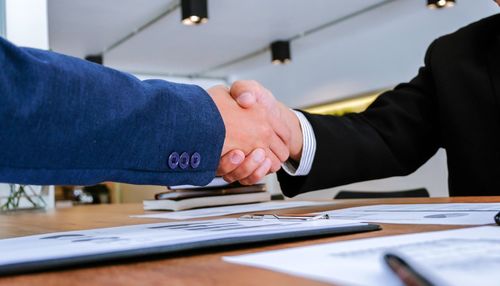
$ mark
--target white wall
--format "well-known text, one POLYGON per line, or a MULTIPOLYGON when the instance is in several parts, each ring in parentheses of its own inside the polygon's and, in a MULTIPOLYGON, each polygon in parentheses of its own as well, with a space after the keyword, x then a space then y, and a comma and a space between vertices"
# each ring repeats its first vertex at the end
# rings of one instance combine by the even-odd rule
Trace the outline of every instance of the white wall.
POLYGON ((224 79, 208 78, 204 79, 200 78, 195 78, 173 77, 160 75, 148 74, 133 74, 141 80, 153 79, 157 79, 164 80, 172 82, 197 85, 205 89, 207 89, 216 85, 227 85, 227 83, 224 79))
MULTIPOLYGON (((47 0, 5 0, 0 0, 0 19, 3 14, 3 3, 5 2, 5 26, 6 38, 17 45, 42 49, 49 49, 48 38, 47 0)), ((48 205, 47 208, 54 208, 54 188, 50 187, 48 195, 45 199, 48 205)), ((10 189, 8 184, 0 184, 0 199, 8 195, 10 189)), ((1 18, 0 22, 4 22, 1 18)), ((0 36, 2 36, 0 28, 0 36)))
MULTIPOLYGON (((423 64, 423 59, 427 46, 438 36, 452 32, 465 25, 500 11, 494 2, 489 0, 460 0, 455 8, 440 10, 429 10, 425 8, 424 1, 401 0, 308 37, 300 39, 292 43, 292 63, 285 66, 264 65, 260 68, 238 74, 234 78, 256 79, 273 91, 276 97, 288 105, 294 107, 299 107, 338 99, 363 92, 391 86, 410 79, 416 74, 418 67, 423 64)), ((407 177, 373 181, 342 187, 344 189, 375 190, 394 190, 418 187, 427 187, 433 196, 444 196, 448 194, 447 183, 446 156, 441 150, 435 157, 413 174, 407 177)), ((309 193, 305 197, 332 197, 336 190, 309 193)))
POLYGON ((0 37, 4 37, 5 35, 5 2, 4 0, 0 0, 0 37))
POLYGON ((22 46, 44 49, 49 49, 48 38, 47 0, 6 0, 6 35, 9 40, 17 45, 22 46))

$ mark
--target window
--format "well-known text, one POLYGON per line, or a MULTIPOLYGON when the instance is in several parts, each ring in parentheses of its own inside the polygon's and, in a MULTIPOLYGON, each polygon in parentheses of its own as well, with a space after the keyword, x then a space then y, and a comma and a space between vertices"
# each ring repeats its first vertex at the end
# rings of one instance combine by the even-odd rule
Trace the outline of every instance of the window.
POLYGON ((5 37, 6 32, 5 27, 5 0, 0 0, 0 37, 5 37))

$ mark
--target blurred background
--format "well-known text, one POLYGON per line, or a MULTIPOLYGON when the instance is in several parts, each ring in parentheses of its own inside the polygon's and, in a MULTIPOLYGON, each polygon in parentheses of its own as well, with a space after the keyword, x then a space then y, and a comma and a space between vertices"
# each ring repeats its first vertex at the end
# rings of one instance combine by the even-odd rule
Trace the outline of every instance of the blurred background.
MULTIPOLYGON (((181 0, 0 0, 0 34, 18 45, 46 49, 101 63, 106 66, 131 73, 142 79, 155 78, 196 84, 206 88, 218 84, 228 84, 239 79, 256 79, 273 92, 276 98, 293 108, 305 108, 313 112, 337 114, 362 111, 380 92, 413 78, 422 64, 426 48, 434 39, 480 19, 499 12, 497 5, 492 0, 457 0, 455 5, 448 5, 448 1, 400 0, 385 1, 375 0, 209 0, 206 7, 207 17, 186 17, 183 22, 181 0)), ((448 196, 446 154, 442 150, 412 175, 359 183, 305 194, 301 198, 331 198, 340 190, 387 191, 425 187, 432 196, 448 196)), ((96 194, 92 202, 140 202, 163 190, 162 186, 139 186, 111 183, 106 184, 87 194, 87 202, 89 194, 96 194)), ((75 196, 85 194, 83 187, 66 186, 55 188, 56 197, 61 200, 71 200, 75 196)), ((281 192, 274 175, 265 179, 272 193, 281 192)))

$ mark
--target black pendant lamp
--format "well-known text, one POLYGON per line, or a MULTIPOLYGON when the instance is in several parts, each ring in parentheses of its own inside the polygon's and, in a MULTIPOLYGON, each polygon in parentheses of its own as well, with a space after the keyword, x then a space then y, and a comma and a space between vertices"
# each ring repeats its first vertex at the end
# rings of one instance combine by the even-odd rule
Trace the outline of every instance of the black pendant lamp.
POLYGON ((208 22, 208 5, 207 0, 181 0, 182 19, 182 23, 186 25, 197 25, 204 24, 208 22))
POLYGON ((291 62, 290 42, 288 41, 276 41, 272 43, 271 44, 272 63, 274 64, 286 64, 291 62))
POLYGON ((87 55, 85 58, 85 60, 98 64, 103 65, 103 56, 100 54, 97 54, 93 55, 87 55))
POLYGON ((433 9, 438 9, 452 7, 456 4, 456 1, 454 0, 428 0, 427 3, 427 7, 433 9))

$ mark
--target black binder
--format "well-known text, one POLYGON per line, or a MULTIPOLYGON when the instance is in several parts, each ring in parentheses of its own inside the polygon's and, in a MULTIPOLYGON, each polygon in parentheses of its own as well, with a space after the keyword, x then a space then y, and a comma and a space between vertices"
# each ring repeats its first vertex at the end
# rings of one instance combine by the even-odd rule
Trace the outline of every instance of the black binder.
MULTIPOLYGON (((18 262, 5 262, 2 257, 5 253, 0 256, 0 275, 4 276, 9 275, 50 270, 79 266, 84 266, 93 263, 99 263, 126 259, 143 258, 151 256, 165 255, 165 258, 169 254, 195 250, 237 245, 243 246, 263 242, 279 241, 286 240, 310 237, 326 236, 361 232, 379 230, 380 226, 374 224, 360 223, 354 223, 345 225, 334 225, 327 227, 317 227, 311 226, 310 228, 298 230, 277 229, 264 234, 257 232, 253 232, 243 234, 239 232, 214 238, 202 238, 185 242, 150 245, 146 244, 142 247, 135 247, 128 249, 115 251, 113 250, 97 253, 72 255, 68 257, 55 257, 48 259, 41 259, 36 257, 24 259, 24 261, 18 262)), ((58 233, 31 236, 26 238, 44 240, 58 238, 72 239, 76 242, 85 240, 78 237, 86 237, 80 233, 100 230, 95 228, 95 230, 62 232, 58 233)), ((193 222, 173 223, 161 223, 140 225, 146 229, 177 228, 190 224, 194 225, 202 223, 204 221, 191 221, 193 222)), ((0 250, 8 244, 17 239, 23 239, 23 237, 0 240, 0 250)), ((129 227, 138 227, 136 226, 127 226, 115 228, 107 228, 117 230, 129 227)), ((17 243, 17 248, 23 244, 17 243)), ((301 228, 305 225, 301 223, 301 228)), ((239 219, 232 219, 235 221, 239 219)))

